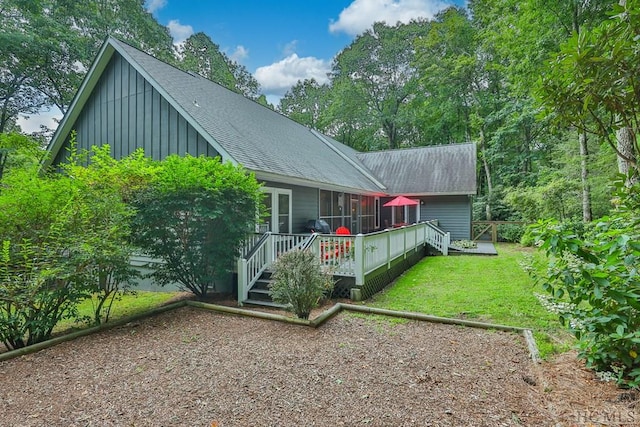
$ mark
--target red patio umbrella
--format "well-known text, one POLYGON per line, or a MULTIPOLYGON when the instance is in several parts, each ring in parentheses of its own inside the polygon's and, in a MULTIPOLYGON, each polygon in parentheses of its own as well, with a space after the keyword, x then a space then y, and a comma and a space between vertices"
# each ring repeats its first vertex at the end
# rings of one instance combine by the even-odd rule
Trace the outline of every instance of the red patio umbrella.
POLYGON ((404 196, 400 195, 388 202, 383 205, 385 207, 407 206, 414 206, 419 204, 419 202, 408 198, 404 196))
MULTIPOLYGON (((419 202, 408 198, 401 195, 396 197, 390 201, 384 204, 383 207, 394 207, 411 206, 415 206, 419 204, 419 202)), ((392 223, 395 223, 395 208, 392 211, 392 223)))

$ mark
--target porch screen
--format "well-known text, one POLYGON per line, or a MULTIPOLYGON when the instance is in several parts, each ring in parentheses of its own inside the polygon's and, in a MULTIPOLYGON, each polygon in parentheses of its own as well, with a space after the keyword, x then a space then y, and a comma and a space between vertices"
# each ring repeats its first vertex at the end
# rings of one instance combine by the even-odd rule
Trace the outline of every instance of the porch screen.
POLYGON ((343 225, 343 215, 345 199, 349 196, 343 193, 324 190, 320 190, 320 218, 326 221, 330 226, 332 231, 334 231, 339 227, 343 225))
POLYGON ((345 226, 350 229, 352 234, 372 232, 375 228, 375 216, 374 197, 355 194, 336 192, 325 190, 320 190, 320 218, 326 221, 334 232, 339 226, 345 226))

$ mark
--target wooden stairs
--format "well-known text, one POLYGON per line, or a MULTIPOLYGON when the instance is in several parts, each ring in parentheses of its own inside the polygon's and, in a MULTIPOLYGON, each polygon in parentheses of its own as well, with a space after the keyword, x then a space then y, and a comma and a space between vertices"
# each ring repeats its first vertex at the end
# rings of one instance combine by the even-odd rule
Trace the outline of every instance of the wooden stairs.
POLYGON ((261 277, 257 280, 248 292, 248 299, 242 302, 244 304, 277 308, 285 308, 285 305, 274 302, 269 295, 269 286, 272 281, 271 279, 272 271, 267 270, 262 273, 261 277))

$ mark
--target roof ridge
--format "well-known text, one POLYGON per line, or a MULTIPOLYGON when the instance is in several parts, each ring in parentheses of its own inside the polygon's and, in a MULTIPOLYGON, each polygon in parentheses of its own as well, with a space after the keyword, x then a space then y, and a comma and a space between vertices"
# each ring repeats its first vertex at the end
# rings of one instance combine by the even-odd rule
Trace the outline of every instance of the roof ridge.
POLYGON ((317 131, 313 129, 309 128, 309 131, 326 145, 337 154, 354 167, 371 181, 382 190, 386 190, 387 189, 385 185, 369 171, 364 167, 360 165, 355 162, 348 156, 332 144, 324 135, 317 131))
POLYGON ((387 153, 387 154, 413 150, 429 149, 444 148, 471 145, 475 145, 475 142, 463 142, 461 143, 435 144, 422 146, 406 147, 392 149, 367 151, 365 152, 358 151, 356 155, 363 155, 372 154, 387 153))

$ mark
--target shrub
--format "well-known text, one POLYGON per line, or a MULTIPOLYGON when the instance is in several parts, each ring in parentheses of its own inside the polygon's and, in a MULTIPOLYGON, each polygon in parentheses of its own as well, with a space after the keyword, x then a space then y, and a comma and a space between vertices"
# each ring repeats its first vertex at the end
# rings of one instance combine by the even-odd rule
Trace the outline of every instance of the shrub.
POLYGON ((275 302, 287 305, 289 309, 295 313, 298 318, 308 319, 312 309, 318 306, 323 297, 330 294, 334 286, 334 282, 331 274, 322 271, 320 260, 312 252, 296 250, 287 253, 281 256, 274 265, 273 281, 270 287, 270 295, 275 302))
POLYGON ((8 240, 3 240, 0 252, 0 340, 9 350, 16 349, 49 339, 56 324, 63 319, 76 317, 77 304, 91 294, 73 253, 63 253, 59 238, 37 247, 25 240, 19 244, 13 244, 8 240))
POLYGON ((527 247, 531 247, 535 245, 536 243, 536 234, 535 229, 536 225, 535 224, 526 227, 521 237, 520 242, 521 245, 527 247))
POLYGON ((133 242, 148 254, 164 261, 151 276, 161 285, 177 283, 194 293, 199 298, 206 298, 209 291, 216 291, 216 280, 232 270, 241 245, 255 223, 261 196, 260 185, 252 174, 247 173, 242 167, 220 162, 219 158, 199 157, 170 155, 162 162, 149 188, 144 188, 135 195, 134 202, 137 212, 133 222, 133 242))
POLYGON ((515 224, 498 224, 498 235, 500 240, 506 242, 515 243, 521 241, 522 238, 525 232, 525 228, 523 225, 515 224))
POLYGON ((81 166, 85 154, 70 153, 71 162, 60 166, 62 173, 48 175, 39 173, 37 160, 15 162, 5 171, 0 192, 0 241, 2 248, 0 263, 0 338, 10 350, 49 339, 54 326, 62 319, 84 320, 78 318, 76 307, 80 301, 94 295, 98 301, 92 321, 98 323, 108 320, 110 307, 114 300, 127 291, 136 273, 129 265, 129 221, 133 212, 123 201, 123 189, 131 186, 128 177, 119 183, 114 177, 121 174, 120 164, 108 156, 109 147, 94 150, 88 166, 81 166))
POLYGON ((559 313, 560 319, 579 339, 579 355, 586 360, 588 366, 599 371, 614 372, 619 384, 634 387, 640 386, 640 276, 637 269, 640 264, 640 184, 626 187, 623 181, 619 181, 617 195, 618 208, 609 218, 604 218, 582 237, 583 230, 574 231, 570 224, 562 224, 555 221, 541 222, 531 228, 535 238, 543 242, 541 246, 548 258, 548 268, 546 273, 536 277, 561 309, 559 313))

